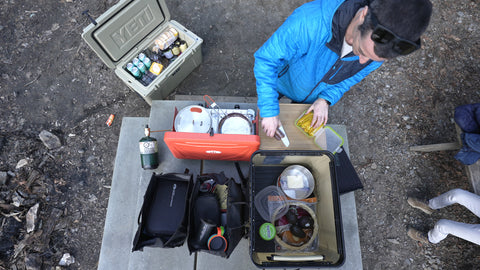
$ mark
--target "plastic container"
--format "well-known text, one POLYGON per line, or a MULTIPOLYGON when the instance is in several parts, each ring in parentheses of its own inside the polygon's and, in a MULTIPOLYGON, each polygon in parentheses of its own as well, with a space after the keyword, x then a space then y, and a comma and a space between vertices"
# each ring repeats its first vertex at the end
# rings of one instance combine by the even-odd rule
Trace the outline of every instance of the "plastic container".
POLYGON ((344 139, 335 131, 330 127, 326 126, 317 131, 314 135, 314 141, 317 146, 322 150, 326 150, 333 153, 334 154, 343 151, 341 147, 344 143, 344 139))
POLYGON ((334 130, 331 127, 327 126, 320 128, 313 133, 313 135, 308 134, 299 124, 299 120, 305 115, 305 111, 297 118, 295 122, 295 126, 304 134, 309 137, 313 138, 314 142, 321 150, 326 150, 334 154, 343 151, 341 147, 344 143, 344 139, 334 130))
POLYGON ((273 214, 275 213, 280 216, 284 215, 288 209, 286 206, 286 197, 278 186, 272 185, 266 187, 256 194, 254 201, 254 207, 258 212, 263 219, 267 222, 274 222, 273 214))
POLYGON ((141 1, 121 1, 109 9, 83 30, 82 37, 92 49, 109 68, 114 69, 116 75, 130 88, 144 98, 147 103, 151 105, 152 100, 160 100, 166 98, 202 61, 201 46, 203 40, 176 21, 170 19, 169 11, 164 0, 143 0, 141 1), (178 32, 178 37, 186 42, 187 48, 157 76, 145 86, 142 82, 136 79, 126 68, 127 64, 146 49, 155 46, 155 40, 172 27, 178 32))
MULTIPOLYGON (((315 218, 314 233, 311 242, 307 243, 308 249, 301 247, 294 250, 286 248, 277 238, 268 241, 262 238, 259 233, 259 229, 265 221, 254 207, 250 207, 250 253, 252 261, 259 268, 317 268, 328 267, 333 268, 341 266, 345 259, 345 254, 338 187, 337 186, 335 158, 331 152, 320 150, 315 151, 303 150, 258 150, 251 157, 250 201, 253 202, 257 194, 267 187, 276 184, 279 176, 289 165, 300 165, 310 168, 315 181, 315 187, 313 194, 317 199, 313 208, 315 213, 311 216, 315 218)), ((292 200, 291 202, 304 205, 304 201, 292 200)))

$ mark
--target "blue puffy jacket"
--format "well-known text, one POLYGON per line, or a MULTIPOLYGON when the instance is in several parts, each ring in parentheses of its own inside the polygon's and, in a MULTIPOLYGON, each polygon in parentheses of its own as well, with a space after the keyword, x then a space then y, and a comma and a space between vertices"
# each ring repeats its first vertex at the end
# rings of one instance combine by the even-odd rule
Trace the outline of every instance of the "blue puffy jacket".
POLYGON ((303 5, 295 10, 282 25, 262 46, 255 54, 255 64, 254 69, 258 98, 258 105, 261 117, 270 117, 279 115, 279 105, 278 101, 279 93, 297 102, 312 103, 319 98, 323 98, 333 105, 354 85, 380 66, 382 62, 369 61, 361 65, 353 52, 340 59, 341 50, 346 30, 358 9, 367 5, 366 0, 317 0, 303 5))

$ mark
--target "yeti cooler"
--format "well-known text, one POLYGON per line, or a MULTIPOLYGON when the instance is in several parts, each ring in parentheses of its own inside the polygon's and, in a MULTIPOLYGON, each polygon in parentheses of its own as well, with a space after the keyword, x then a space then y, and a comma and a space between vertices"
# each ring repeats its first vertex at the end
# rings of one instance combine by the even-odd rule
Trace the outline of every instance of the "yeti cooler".
POLYGON ((96 21, 84 29, 82 37, 108 67, 114 69, 117 76, 130 88, 144 98, 147 103, 151 105, 152 100, 158 100, 166 98, 174 89, 183 80, 202 62, 201 45, 203 40, 174 20, 170 20, 170 14, 164 0, 137 0, 135 1, 121 1, 102 14, 96 21), (163 39, 162 35, 172 28, 177 32, 176 40, 180 44, 173 44, 170 50, 166 49, 154 54, 156 42, 163 39), (153 62, 158 62, 151 71, 147 61, 137 61, 141 52, 153 62), (172 52, 178 52, 178 48, 183 48, 183 53, 172 56, 172 52), (150 59, 159 56, 157 61, 150 59), (135 66, 135 61, 140 64, 135 66), (137 69, 132 71, 133 67, 137 69))

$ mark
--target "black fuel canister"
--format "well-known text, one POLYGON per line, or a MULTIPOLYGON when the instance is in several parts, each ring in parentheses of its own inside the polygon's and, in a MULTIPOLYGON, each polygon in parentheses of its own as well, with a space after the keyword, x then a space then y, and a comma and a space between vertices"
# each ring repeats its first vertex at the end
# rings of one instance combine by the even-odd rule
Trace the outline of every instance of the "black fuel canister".
POLYGON ((145 137, 141 138, 139 142, 141 165, 143 169, 155 169, 157 168, 159 164, 158 153, 158 144, 156 139, 151 137, 150 136, 150 128, 146 124, 145 131, 145 137))

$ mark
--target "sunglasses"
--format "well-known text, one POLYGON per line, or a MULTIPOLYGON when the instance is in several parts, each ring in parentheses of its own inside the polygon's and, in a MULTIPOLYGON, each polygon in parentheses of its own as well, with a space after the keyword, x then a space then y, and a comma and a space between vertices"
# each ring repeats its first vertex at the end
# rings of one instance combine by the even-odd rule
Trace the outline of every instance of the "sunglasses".
POLYGON ((376 16, 372 11, 371 14, 372 21, 375 27, 371 35, 371 39, 375 42, 379 44, 385 44, 392 43, 392 49, 401 55, 406 55, 411 53, 421 47, 421 43, 420 38, 415 42, 401 38, 387 28, 380 24, 376 16))

